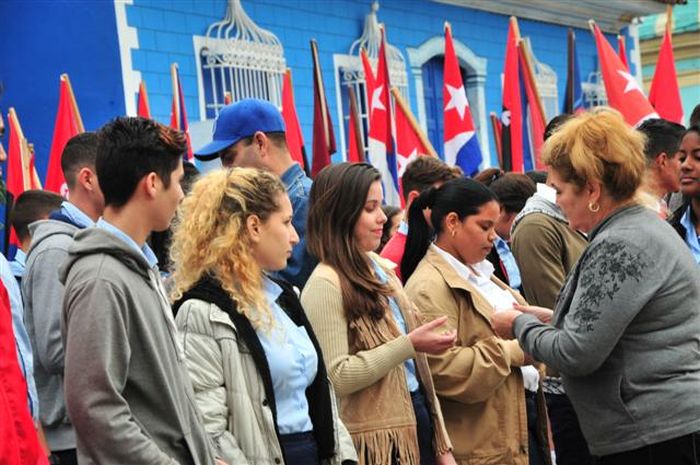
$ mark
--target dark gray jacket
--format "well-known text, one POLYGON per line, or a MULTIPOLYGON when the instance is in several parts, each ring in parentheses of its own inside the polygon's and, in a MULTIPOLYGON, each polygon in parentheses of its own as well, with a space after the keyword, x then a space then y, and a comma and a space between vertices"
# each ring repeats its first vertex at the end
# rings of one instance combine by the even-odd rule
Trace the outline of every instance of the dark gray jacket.
POLYGON ((552 326, 540 323, 533 315, 521 315, 516 319, 514 331, 525 351, 560 372, 567 392, 575 408, 592 455, 607 455, 639 448, 700 430, 700 273, 685 245, 671 227, 650 210, 640 205, 620 209, 601 223, 590 235, 590 243, 569 275, 556 304, 552 326))
POLYGON ((27 257, 25 274, 22 280, 22 294, 24 305, 24 320, 33 350, 34 360, 34 377, 39 398, 39 414, 50 449, 54 451, 72 449, 76 447, 75 433, 67 415, 63 389, 64 375, 64 354, 61 336, 61 306, 64 290, 63 285, 58 278, 58 269, 68 256, 68 249, 73 242, 73 236, 80 228, 66 222, 54 220, 43 220, 31 224, 32 244, 27 257))
POLYGON ((141 253, 107 231, 95 227, 77 233, 60 277, 65 284, 65 297, 63 303, 63 334, 65 350, 65 382, 66 404, 78 437, 78 460, 82 465, 99 464, 181 464, 212 465, 214 461, 213 451, 194 401, 194 396, 168 301, 156 269, 151 269, 141 253))

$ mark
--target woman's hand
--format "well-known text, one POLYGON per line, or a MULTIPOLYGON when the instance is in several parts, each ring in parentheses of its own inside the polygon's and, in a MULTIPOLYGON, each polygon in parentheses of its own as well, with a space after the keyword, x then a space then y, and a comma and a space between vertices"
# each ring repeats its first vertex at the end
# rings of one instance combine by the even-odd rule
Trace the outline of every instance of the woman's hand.
POLYGON ((523 313, 517 310, 503 310, 494 313, 491 318, 491 325, 497 336, 503 339, 514 339, 513 330, 514 320, 523 313))
POLYGON ((546 323, 550 323, 552 319, 553 311, 549 309, 543 307, 526 305, 514 304, 513 307, 517 310, 529 314, 536 316, 541 322, 546 323))
POLYGON ((436 457, 436 465, 457 465, 453 455, 451 451, 449 451, 445 453, 436 457))
POLYGON ((431 354, 438 354, 453 346, 456 338, 456 330, 437 332, 435 330, 446 323, 448 316, 442 316, 432 321, 422 325, 410 332, 408 336, 416 352, 421 352, 431 354))

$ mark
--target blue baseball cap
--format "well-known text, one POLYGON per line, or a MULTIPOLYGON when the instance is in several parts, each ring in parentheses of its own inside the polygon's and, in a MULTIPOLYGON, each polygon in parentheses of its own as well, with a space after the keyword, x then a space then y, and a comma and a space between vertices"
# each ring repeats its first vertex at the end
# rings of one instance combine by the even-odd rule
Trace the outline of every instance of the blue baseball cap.
POLYGON ((244 99, 224 107, 219 113, 214 125, 212 141, 195 152, 195 157, 204 161, 216 159, 221 151, 233 145, 242 139, 254 135, 258 130, 265 133, 274 132, 285 132, 285 126, 280 112, 274 105, 267 101, 258 99, 244 99))

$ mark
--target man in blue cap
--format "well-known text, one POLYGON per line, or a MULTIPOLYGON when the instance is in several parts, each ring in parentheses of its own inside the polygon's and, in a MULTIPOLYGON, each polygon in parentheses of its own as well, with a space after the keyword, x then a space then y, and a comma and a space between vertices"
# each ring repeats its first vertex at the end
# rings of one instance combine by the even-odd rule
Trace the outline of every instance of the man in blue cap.
POLYGON ((278 274, 301 290, 318 262, 307 251, 305 237, 309 193, 312 181, 292 158, 286 142, 284 121, 279 110, 267 101, 255 99, 245 99, 222 108, 214 126, 213 141, 195 152, 195 157, 203 161, 220 158, 224 167, 242 167, 263 169, 279 176, 285 185, 294 210, 292 222, 301 240, 295 247, 285 269, 278 274))

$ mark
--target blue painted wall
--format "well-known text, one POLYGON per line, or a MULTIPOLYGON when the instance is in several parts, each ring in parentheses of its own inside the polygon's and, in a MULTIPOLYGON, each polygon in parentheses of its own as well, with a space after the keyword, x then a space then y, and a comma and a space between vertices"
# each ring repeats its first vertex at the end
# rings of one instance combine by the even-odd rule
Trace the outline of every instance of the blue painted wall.
MULTIPOLYGON (((7 112, 10 106, 16 108, 25 136, 29 141, 34 143, 37 157, 37 169, 42 180, 45 176, 58 103, 59 75, 68 72, 86 129, 95 130, 112 117, 125 114, 118 41, 113 2, 106 0, 76 1, 50 1, 2 0, 0 4, 0 56, 2 60, 0 76, 4 91, 0 99, 0 109, 7 124, 7 112)), ((7 150, 7 134, 2 141, 7 150)))
MULTIPOLYGON (((36 144, 39 171, 43 178, 52 134, 58 94, 58 77, 63 71, 70 74, 86 128, 95 129, 114 116, 125 113, 114 5, 111 0, 75 1, 31 1, 5 0, 0 3, 0 54, 3 58, 0 76, 6 91, 0 99, 0 109, 5 114, 9 106, 16 107, 28 138, 36 144)), ((352 42, 361 35, 365 16, 370 10, 371 0, 243 0, 243 8, 258 25, 276 34, 284 46, 287 63, 293 72, 297 107, 307 145, 310 151, 312 127, 312 73, 309 45, 310 38, 317 38, 331 113, 338 134, 333 53, 347 53, 352 42)), ((128 25, 137 29, 140 48, 132 51, 133 66, 147 82, 152 112, 157 120, 168 124, 171 98, 170 63, 178 61, 190 121, 199 120, 198 95, 192 35, 203 35, 210 24, 223 18, 226 6, 225 0, 136 0, 126 7, 128 25)), ((501 113, 501 83, 508 17, 422 0, 384 0, 377 16, 387 26, 389 42, 401 49, 407 61, 406 47, 418 47, 431 37, 442 36, 443 21, 450 20, 454 36, 478 55, 487 59, 486 110, 501 113)), ((566 27, 527 20, 520 20, 521 35, 529 36, 537 58, 558 72, 559 98, 564 96, 566 57, 566 27)), ((578 29, 576 35, 582 79, 598 67, 593 37, 588 30, 578 29)), ((415 84, 409 72, 411 107, 417 113, 415 84)), ((493 140, 489 141, 494 159, 493 140)))

